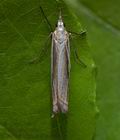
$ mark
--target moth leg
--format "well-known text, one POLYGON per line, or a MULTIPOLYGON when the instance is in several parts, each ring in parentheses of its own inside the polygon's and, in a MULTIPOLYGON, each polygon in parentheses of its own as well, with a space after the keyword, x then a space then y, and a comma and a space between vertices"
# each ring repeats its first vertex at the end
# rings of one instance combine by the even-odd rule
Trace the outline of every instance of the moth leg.
POLYGON ((30 62, 28 63, 32 64, 40 62, 42 58, 46 53, 48 48, 48 41, 50 37, 52 34, 52 32, 51 32, 46 40, 46 41, 42 49, 42 51, 41 49, 38 55, 38 57, 37 55, 34 59, 30 60, 30 62))
POLYGON ((84 30, 80 32, 80 35, 86 35, 86 30, 84 30))
POLYGON ((74 54, 75 58, 74 56, 76 63, 77 63, 81 65, 82 67, 86 68, 87 66, 79 57, 77 53, 76 49, 74 50, 74 54))
POLYGON ((79 33, 77 33, 72 31, 68 31, 70 35, 82 36, 86 35, 86 30, 83 30, 79 33))
MULTIPOLYGON (((74 48, 74 58, 76 62, 77 63, 81 65, 82 67, 86 68, 88 66, 79 58, 76 48, 74 48)), ((70 32, 69 33, 70 37, 73 33, 73 35, 82 36, 86 35, 86 31, 81 31, 80 33, 70 32)), ((71 38, 72 40, 72 37, 71 38)))
POLYGON ((51 31, 51 32, 46 41, 43 48, 42 47, 42 51, 40 51, 39 55, 37 57, 30 61, 31 65, 32 63, 36 63, 40 61, 40 59, 43 55, 44 54, 46 53, 48 40, 51 35, 52 35, 52 31, 53 31, 52 27, 48 19, 43 10, 41 6, 40 5, 40 10, 46 21, 51 31))

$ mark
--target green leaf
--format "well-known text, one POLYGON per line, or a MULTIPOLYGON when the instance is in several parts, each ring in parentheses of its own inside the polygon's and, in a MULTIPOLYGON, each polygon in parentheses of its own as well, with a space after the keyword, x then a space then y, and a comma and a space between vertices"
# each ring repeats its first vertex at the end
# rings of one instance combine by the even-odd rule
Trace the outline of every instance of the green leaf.
POLYGON ((79 33, 82 29, 79 21, 73 12, 71 12, 63 1, 58 2, 53 0, 46 0, 42 1, 38 0, 19 0, 6 0, 1 2, 0 9, 0 75, 1 79, 0 84, 0 123, 2 130, 0 134, 1 140, 17 139, 26 140, 59 140, 57 139, 76 140, 80 139, 85 140, 91 140, 94 134, 95 127, 96 113, 97 113, 95 101, 95 92, 96 88, 95 81, 95 65, 91 56, 89 47, 86 39, 86 35, 82 36, 73 36, 70 42, 71 46, 71 71, 70 82, 69 105, 69 111, 67 115, 59 114, 56 118, 51 118, 52 112, 51 100, 50 59, 50 52, 51 40, 48 41, 48 47, 47 51, 43 56, 41 62, 33 64, 28 63, 36 57, 37 57, 42 50, 50 32, 50 29, 43 16, 41 12, 39 7, 41 6, 45 13, 53 28, 55 28, 55 24, 57 21, 59 13, 59 7, 63 8, 62 9, 62 13, 65 24, 67 29, 79 33), (76 62, 74 57, 75 53, 74 52, 75 48, 80 59, 87 67, 83 67, 79 62, 76 62))
POLYGON ((113 1, 115 0, 102 0, 98 1, 94 0, 88 1, 90 0, 81 0, 75 1, 69 0, 68 2, 74 9, 84 25, 85 26, 87 26, 88 33, 88 37, 90 41, 93 54, 98 68, 97 85, 97 103, 100 110, 100 116, 97 122, 97 124, 96 135, 95 140, 120 140, 120 105, 119 101, 120 97, 120 85, 119 87, 120 79, 120 26, 120 7, 119 9, 120 2, 119 0, 113 1))

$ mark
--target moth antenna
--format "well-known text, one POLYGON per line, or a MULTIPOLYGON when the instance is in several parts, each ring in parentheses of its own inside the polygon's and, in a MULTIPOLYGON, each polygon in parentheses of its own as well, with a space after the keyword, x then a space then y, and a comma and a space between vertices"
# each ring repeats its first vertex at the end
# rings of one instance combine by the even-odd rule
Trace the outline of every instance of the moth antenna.
POLYGON ((62 20, 61 8, 60 9, 59 16, 59 20, 62 20))
POLYGON ((41 6, 40 7, 41 12, 45 19, 48 25, 51 30, 51 33, 53 31, 52 26, 49 21, 43 10, 41 6))

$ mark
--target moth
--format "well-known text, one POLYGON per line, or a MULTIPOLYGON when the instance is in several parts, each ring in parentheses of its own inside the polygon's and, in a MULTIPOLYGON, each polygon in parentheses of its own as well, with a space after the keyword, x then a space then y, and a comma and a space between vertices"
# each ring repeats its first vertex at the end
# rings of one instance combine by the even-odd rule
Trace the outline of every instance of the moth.
MULTIPOLYGON (((48 24, 50 28, 53 32, 50 34, 52 38, 51 51, 51 77, 52 95, 52 101, 53 109, 52 109, 54 114, 59 113, 57 112, 67 113, 68 111, 68 98, 69 82, 71 65, 70 62, 70 37, 71 33, 75 34, 76 35, 84 34, 86 32, 82 31, 80 34, 72 32, 67 31, 64 25, 63 20, 61 14, 61 9, 60 11, 59 18, 57 22, 57 25, 54 31, 52 29, 52 27, 45 14, 41 6, 40 9, 48 24)), ((81 64, 81 61, 80 62, 81 64)))
POLYGON ((52 90, 53 108, 53 112, 55 113, 59 112, 66 113, 68 110, 68 87, 70 72, 70 44, 69 39, 70 33, 67 32, 64 26, 64 24, 62 20, 61 14, 60 13, 59 18, 57 24, 57 26, 55 30, 52 34, 52 38, 51 55, 51 72, 52 90))

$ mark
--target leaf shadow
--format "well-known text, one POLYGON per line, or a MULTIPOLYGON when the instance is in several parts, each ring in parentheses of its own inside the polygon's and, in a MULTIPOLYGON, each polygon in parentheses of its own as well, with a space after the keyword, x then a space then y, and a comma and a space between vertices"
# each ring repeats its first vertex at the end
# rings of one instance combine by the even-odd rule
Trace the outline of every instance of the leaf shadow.
POLYGON ((53 140, 57 140, 55 139, 62 140, 67 140, 67 126, 68 116, 65 114, 59 113, 61 114, 57 114, 54 118, 51 119, 51 133, 53 140))

